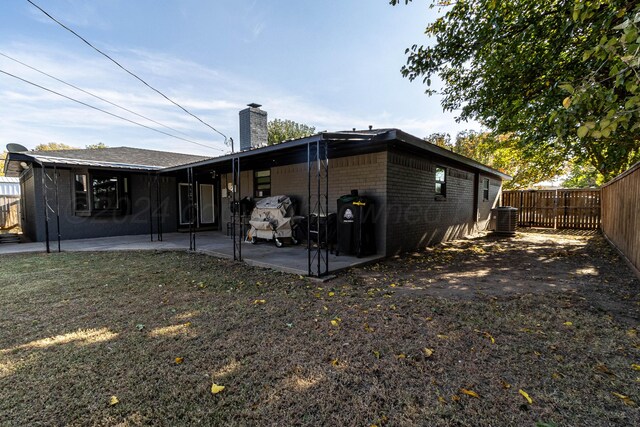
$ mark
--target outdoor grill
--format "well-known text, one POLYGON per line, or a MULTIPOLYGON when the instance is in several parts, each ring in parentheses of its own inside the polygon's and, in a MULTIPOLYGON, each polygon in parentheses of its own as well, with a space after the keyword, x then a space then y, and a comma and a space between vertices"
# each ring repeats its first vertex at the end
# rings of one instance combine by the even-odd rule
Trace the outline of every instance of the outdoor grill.
POLYGON ((294 213, 293 205, 291 200, 288 196, 280 195, 265 198, 257 202, 252 212, 250 222, 251 228, 248 233, 247 240, 252 243, 257 243, 257 239, 274 240, 276 246, 280 248, 283 244, 281 239, 286 238, 290 239, 294 245, 298 243, 293 234, 294 225, 292 222, 292 217, 294 213))

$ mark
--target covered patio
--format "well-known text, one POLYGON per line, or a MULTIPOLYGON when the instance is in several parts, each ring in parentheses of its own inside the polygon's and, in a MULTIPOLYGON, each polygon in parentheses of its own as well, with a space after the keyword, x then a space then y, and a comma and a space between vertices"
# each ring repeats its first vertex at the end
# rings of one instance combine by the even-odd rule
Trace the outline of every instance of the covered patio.
MULTIPOLYGON (((116 251, 145 250, 177 250, 184 251, 190 249, 190 233, 163 233, 161 242, 155 238, 152 242, 149 235, 138 235, 120 236, 86 239, 62 240, 60 244, 60 250, 67 252, 116 251)), ((308 275, 308 253, 306 245, 275 247, 273 243, 267 242, 252 244, 242 242, 242 260, 249 265, 255 266, 298 275, 308 275)), ((223 258, 233 259, 234 253, 234 247, 232 239, 221 232, 215 231, 194 232, 196 252, 223 258)), ((383 258, 382 254, 360 258, 349 256, 336 256, 330 253, 329 258, 332 273, 348 268, 368 263, 383 258)), ((24 253, 46 253, 46 245, 43 241, 32 243, 8 244, 0 245, 0 256, 9 254, 24 253)), ((52 253, 58 250, 57 241, 51 241, 51 247, 52 253)))

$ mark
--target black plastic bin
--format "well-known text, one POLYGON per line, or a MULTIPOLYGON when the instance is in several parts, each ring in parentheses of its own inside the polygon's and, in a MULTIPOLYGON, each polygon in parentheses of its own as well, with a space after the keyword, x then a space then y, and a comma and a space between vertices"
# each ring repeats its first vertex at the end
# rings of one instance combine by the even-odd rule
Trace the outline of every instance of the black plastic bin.
POLYGON ((352 190, 351 194, 340 197, 337 202, 338 213, 337 214, 337 244, 336 255, 344 254, 353 255, 359 257, 376 254, 375 231, 375 203, 371 198, 364 196, 359 196, 357 190, 352 190))
POLYGON ((315 213, 307 217, 295 217, 300 218, 296 230, 296 237, 299 237, 299 241, 307 240, 308 234, 307 232, 309 229, 310 233, 311 241, 317 243, 322 247, 328 247, 332 252, 336 242, 336 228, 337 224, 336 217, 336 213, 329 213, 328 216, 320 216, 320 229, 318 233, 318 217, 315 213))

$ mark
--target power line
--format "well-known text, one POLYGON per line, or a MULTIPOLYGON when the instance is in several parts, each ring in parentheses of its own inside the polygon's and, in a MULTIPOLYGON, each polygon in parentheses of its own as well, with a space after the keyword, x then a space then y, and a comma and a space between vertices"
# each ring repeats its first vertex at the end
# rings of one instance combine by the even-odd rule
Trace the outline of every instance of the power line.
POLYGON ((93 97, 130 113, 147 120, 152 122, 158 125, 171 130, 179 133, 186 136, 190 136, 182 132, 169 126, 163 124, 150 118, 124 107, 117 104, 97 95, 90 92, 65 81, 27 64, 10 56, 0 52, 0 56, 2 56, 17 63, 57 81, 93 97))
POLYGON ((26 1, 38 9, 49 18, 65 29, 70 32, 96 51, 111 61, 123 70, 157 93, 176 106, 194 118, 220 135, 225 138, 225 144, 228 138, 221 132, 198 117, 176 102, 171 99, 159 90, 155 88, 134 73, 130 71, 114 59, 96 47, 76 32, 59 21, 31 0, 26 1))
POLYGON ((73 98, 50 89, 25 79, 0 69, 0 73, 4 74, 36 87, 72 101, 87 107, 104 113, 114 117, 153 131, 190 143, 211 149, 222 151, 224 150, 193 141, 146 125, 118 115, 73 98))

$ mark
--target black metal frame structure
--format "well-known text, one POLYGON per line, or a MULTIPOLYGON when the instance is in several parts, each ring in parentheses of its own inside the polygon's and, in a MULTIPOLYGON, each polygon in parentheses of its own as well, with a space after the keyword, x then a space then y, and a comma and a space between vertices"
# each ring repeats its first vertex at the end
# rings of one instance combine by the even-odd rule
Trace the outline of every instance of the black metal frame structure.
POLYGON ((239 207, 239 201, 241 200, 240 191, 240 180, 241 170, 239 157, 233 157, 231 170, 232 172, 232 188, 230 189, 232 193, 232 222, 231 231, 233 243, 233 259, 236 261, 242 261, 242 243, 243 239, 242 232, 242 213, 239 207))
POLYGON ((328 200, 329 194, 329 174, 328 143, 325 139, 321 138, 314 141, 310 141, 307 145, 308 189, 308 217, 309 222, 307 229, 308 275, 319 277, 326 276, 329 272, 328 216, 329 212, 328 200), (311 231, 311 214, 316 214, 316 224, 315 231, 311 231), (317 244, 313 248, 312 234, 316 234, 317 244), (323 217, 325 222, 323 227, 322 223, 323 217), (323 241, 326 247, 322 248, 323 241))
POLYGON ((51 253, 49 231, 49 212, 55 213, 56 217, 57 252, 61 252, 61 243, 60 220, 59 213, 60 209, 59 204, 58 174, 56 164, 53 168, 53 178, 49 176, 43 163, 38 162, 42 169, 41 188, 43 199, 45 226, 45 232, 46 252, 51 253), (48 192, 49 188, 47 184, 47 179, 54 185, 54 191, 56 208, 55 209, 49 204, 48 192))
POLYGON ((189 251, 196 251, 196 237, 194 220, 195 216, 194 207, 194 177, 193 168, 190 166, 187 170, 188 194, 189 224, 189 251))

